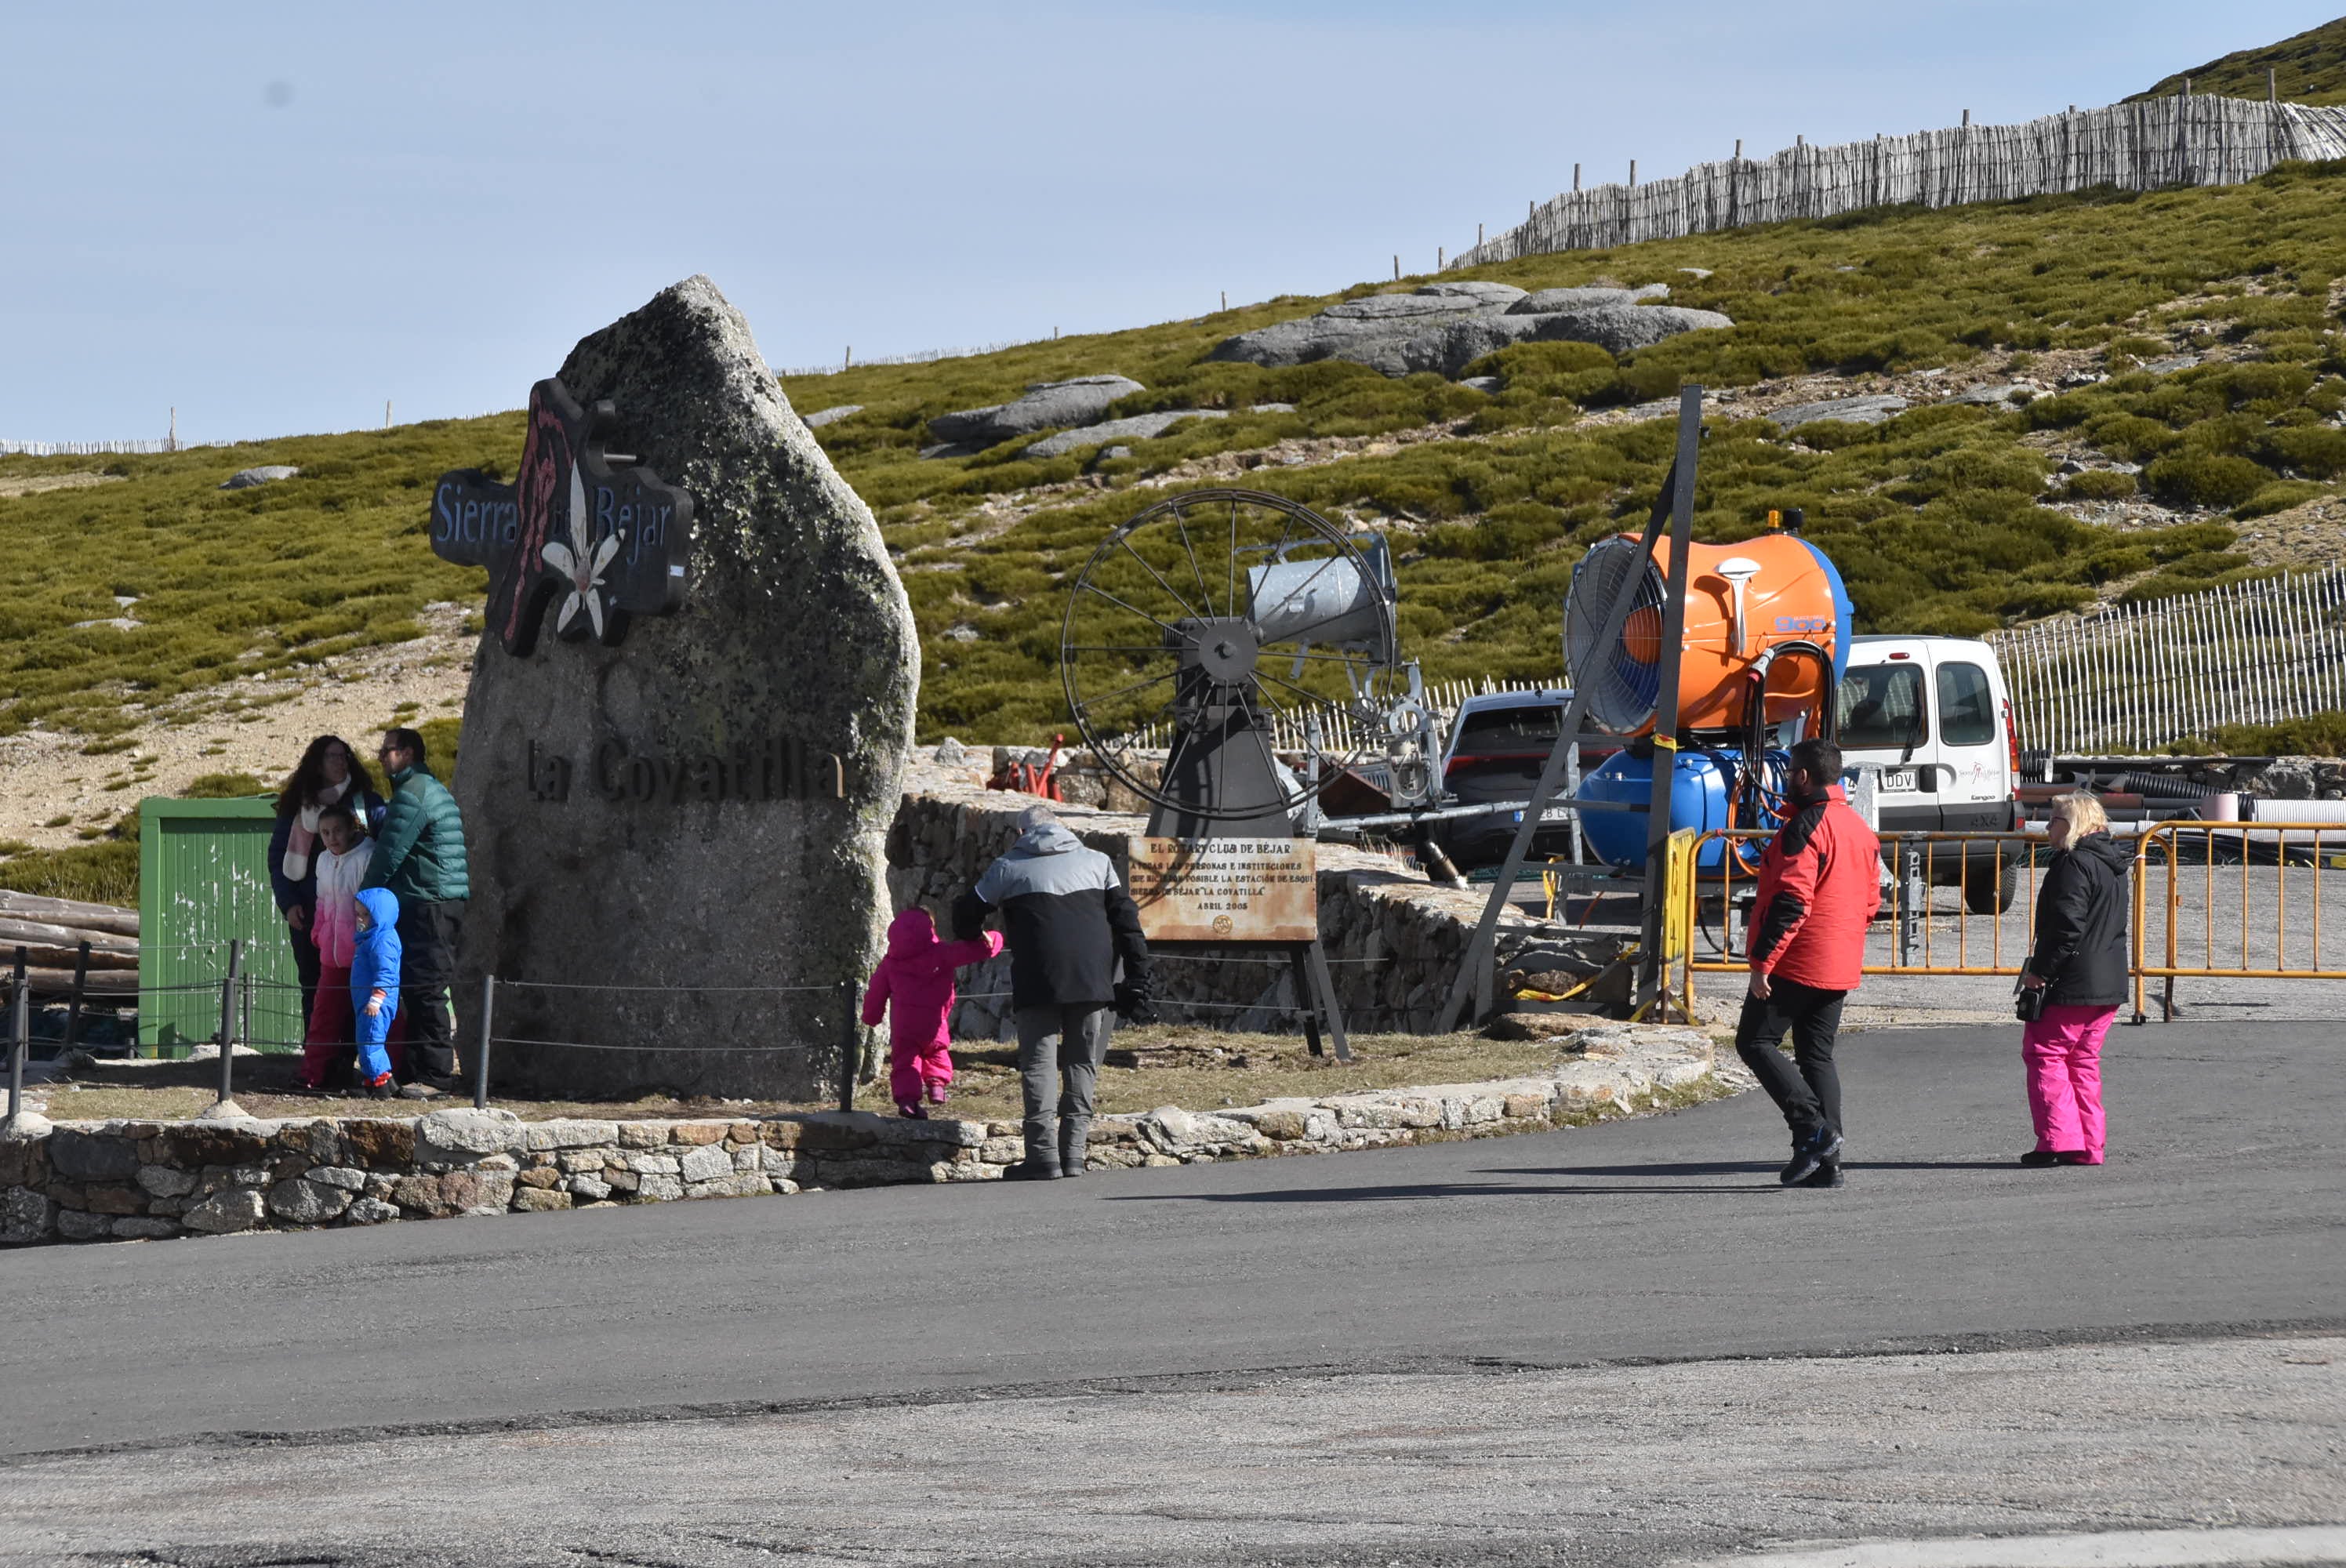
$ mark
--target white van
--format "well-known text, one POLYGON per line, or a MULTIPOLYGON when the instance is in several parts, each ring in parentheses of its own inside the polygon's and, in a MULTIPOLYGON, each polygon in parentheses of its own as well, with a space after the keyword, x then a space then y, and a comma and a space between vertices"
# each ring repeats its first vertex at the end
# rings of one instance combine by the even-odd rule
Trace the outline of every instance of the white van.
MULTIPOLYGON (((1862 635, 1855 636, 1837 697, 1838 740, 1847 766, 1870 765, 1881 769, 1878 799, 1880 830, 1997 833, 2017 830, 2022 819, 2015 791, 2020 774, 2017 733, 2005 680, 1994 649, 1983 641, 1945 636, 1862 635)), ((1974 864, 1963 877, 1967 904, 1976 912, 2002 912, 2016 897, 2019 866, 2006 847, 2002 877, 1980 870, 1996 860, 1994 844, 1981 842, 1965 852, 1974 864)), ((1933 856, 1934 880, 1944 885, 1957 881, 1957 866, 1943 848, 1933 856)))

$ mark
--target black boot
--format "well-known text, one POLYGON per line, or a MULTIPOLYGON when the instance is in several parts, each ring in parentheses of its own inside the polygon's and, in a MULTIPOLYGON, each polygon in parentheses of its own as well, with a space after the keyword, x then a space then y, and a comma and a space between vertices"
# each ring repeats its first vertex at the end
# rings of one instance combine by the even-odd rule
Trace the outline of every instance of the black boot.
POLYGON ((1046 1156, 1039 1158, 1030 1156, 1025 1159, 1005 1169, 1002 1179, 1011 1181, 1035 1181, 1056 1179, 1063 1174, 1056 1158, 1046 1156))

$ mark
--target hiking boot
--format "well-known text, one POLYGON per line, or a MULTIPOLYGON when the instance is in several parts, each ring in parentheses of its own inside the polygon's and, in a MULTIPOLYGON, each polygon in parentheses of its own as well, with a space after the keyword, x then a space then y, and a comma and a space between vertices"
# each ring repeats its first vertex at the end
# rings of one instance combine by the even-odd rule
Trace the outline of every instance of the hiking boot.
POLYGON ((1806 1137, 1795 1142, 1793 1157, 1780 1174, 1780 1184, 1789 1186, 1803 1182, 1840 1153, 1843 1145, 1843 1138, 1838 1131, 1829 1125, 1821 1125, 1806 1137))
POLYGON ((396 1092, 391 1081, 386 1079, 368 1084, 365 1092, 369 1097, 377 1100, 389 1100, 394 1097, 396 1092))
POLYGON ((1057 1179, 1063 1174, 1056 1161, 1049 1158, 1038 1159, 1031 1156, 1005 1169, 1002 1179, 1008 1181, 1035 1181, 1057 1179))
POLYGON ((444 1097, 442 1091, 425 1083, 416 1082, 400 1086, 396 1092, 399 1098, 415 1101, 428 1101, 444 1097))
POLYGON ((1812 1173, 1793 1185, 1806 1188, 1840 1188, 1846 1185, 1839 1159, 1827 1159, 1812 1173))
POLYGON ((2018 1156, 2018 1164, 2025 1167, 2049 1167, 2060 1162, 2060 1156, 2056 1152, 2038 1149, 2027 1151, 2018 1156))

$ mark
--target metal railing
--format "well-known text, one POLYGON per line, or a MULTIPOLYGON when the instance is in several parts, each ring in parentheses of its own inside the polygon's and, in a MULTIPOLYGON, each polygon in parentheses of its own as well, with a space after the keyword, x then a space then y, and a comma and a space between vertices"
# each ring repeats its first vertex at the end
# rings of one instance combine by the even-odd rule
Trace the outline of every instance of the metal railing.
MULTIPOLYGON (((2326 871, 2346 871, 2346 828, 2331 823, 2171 821, 2147 826, 2137 846, 2133 874, 2131 952, 2137 1023, 2145 1020, 2146 982, 2162 980, 2162 1022, 2175 1016, 2174 981, 2179 977, 2259 980, 2346 980, 2346 955, 2322 952, 2326 871), (2230 913, 2235 930, 2219 930, 2218 913, 2230 913), (2300 917, 2291 932, 2292 898, 2300 917), (2196 911, 2187 896, 2197 891, 2196 911)), ((2346 876, 2329 878, 2342 908, 2330 913, 2333 933, 2346 920, 2346 876)))
MULTIPOLYGON (((2173 984, 2178 978, 2265 981, 2346 980, 2346 953, 2338 951, 2346 925, 2346 825, 2335 823, 2171 821, 2141 826, 2128 889, 2129 958, 2137 1023, 2146 1021, 2148 981, 2162 980, 2162 1022, 2178 1014, 2173 984)), ((1892 955, 1862 966, 1868 976, 2018 976, 2033 949, 2036 886, 2050 855, 2044 838, 2024 834, 1893 833, 1882 835, 1887 873, 1877 928, 1887 921, 1892 955), (1960 905, 1954 912, 1933 907, 1933 893, 1952 891, 1960 905)), ((1688 935, 1679 955, 1689 1001, 1695 972, 1743 972, 1748 963, 1748 931, 1739 931, 1739 895, 1754 890, 1755 849, 1771 835, 1765 830, 1721 830, 1696 835, 1684 859, 1689 871, 1672 888, 1688 935), (1716 845, 1718 864, 1699 869, 1716 845)))
MULTIPOLYGON (((1882 909, 1876 920, 1888 922, 1895 956, 1890 962, 1866 962, 1864 974, 2016 976, 2031 948, 2036 876, 2046 844, 2041 835, 1911 832, 1881 834, 1886 874, 1882 909), (1962 908, 1951 917, 1933 907, 1933 891, 1952 890, 1962 908), (2008 871, 2014 883, 2008 901, 2003 889, 2008 871), (1988 923, 1984 933, 1974 930, 1981 919, 1988 923)), ((1679 892, 1689 938, 1683 955, 1689 998, 1695 972, 1741 972, 1747 966, 1746 931, 1739 941, 1737 891, 1754 889, 1757 850, 1774 832, 1764 830, 1714 830, 1697 836, 1686 861, 1693 870, 1679 892), (1718 866, 1708 872, 1700 867, 1711 846, 1719 846, 1718 866)))

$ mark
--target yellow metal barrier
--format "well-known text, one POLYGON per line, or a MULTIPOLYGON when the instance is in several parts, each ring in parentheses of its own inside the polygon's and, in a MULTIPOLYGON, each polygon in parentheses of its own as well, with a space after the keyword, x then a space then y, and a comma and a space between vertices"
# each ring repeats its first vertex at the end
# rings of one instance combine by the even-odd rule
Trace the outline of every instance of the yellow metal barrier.
MULTIPOLYGON (((2346 823, 2173 821, 2146 825, 2136 848, 2129 912, 2136 1021, 2146 1018, 2146 982, 2163 979, 2162 1013, 2173 1017, 2176 978, 2346 980, 2346 953, 2335 952, 2346 922, 2346 823), (2331 926, 2331 953, 2322 950, 2324 920, 2331 926)), ((2033 834, 1884 834, 1885 862, 1892 869, 1876 930, 1886 922, 1897 949, 1893 962, 1864 964, 1866 974, 2016 976, 2032 949, 2036 884, 2048 852, 2045 840, 2033 834), (1942 885, 1957 892, 1964 913, 1931 910, 1928 893, 1942 885)), ((1683 967, 1683 999, 1690 1005, 1696 972, 1742 972, 1748 962, 1733 927, 1737 892, 1753 888, 1752 866, 1770 831, 1732 829, 1694 836, 1672 857, 1669 898, 1681 923, 1670 955, 1683 967), (1721 845, 1718 868, 1698 870, 1713 845, 1721 845)))
MULTIPOLYGON (((1934 832, 1882 835, 1890 878, 1878 923, 1887 921, 1898 950, 1894 962, 1864 964, 1867 974, 2016 976, 2030 950, 2036 875, 2045 846, 2042 837, 2020 833, 1973 834, 1934 832), (1954 890, 1964 912, 1953 916, 1952 934, 1942 936, 1939 927, 1945 915, 1930 908, 1930 891, 1941 885, 1954 890), (1984 933, 1974 932, 1975 918, 1988 921, 1984 933), (1919 883, 1921 898, 1909 891, 1919 883)), ((1773 830, 1714 830, 1696 837, 1685 854, 1687 875, 1680 885, 1673 863, 1673 895, 1685 921, 1685 994, 1690 1003, 1694 972, 1742 972, 1748 964, 1731 930, 1736 891, 1752 888, 1758 853, 1773 830), (1719 866, 1708 872, 1698 869, 1713 843, 1720 845, 1719 866), (1698 956, 1706 946, 1714 956, 1698 956)))
MULTIPOLYGON (((2172 821, 2147 826, 2137 845, 2134 865, 2132 937, 2136 1022, 2145 1020, 2145 981, 2163 978, 2162 1014, 2173 1017, 2175 978, 2346 979, 2337 954, 2325 962, 2322 943, 2324 871, 2346 871, 2346 827, 2334 823, 2172 821), (2164 865, 2163 885, 2154 888, 2153 859, 2164 865), (2294 934, 2290 919, 2293 896, 2300 912, 2294 934), (2197 911, 2187 906, 2187 894, 2197 891, 2197 911), (2164 962, 2150 962, 2154 947, 2164 954, 2164 962)), ((2342 902, 2331 923, 2346 916, 2346 876, 2331 878, 2342 902)))

